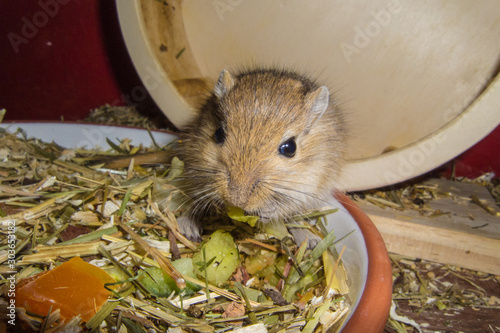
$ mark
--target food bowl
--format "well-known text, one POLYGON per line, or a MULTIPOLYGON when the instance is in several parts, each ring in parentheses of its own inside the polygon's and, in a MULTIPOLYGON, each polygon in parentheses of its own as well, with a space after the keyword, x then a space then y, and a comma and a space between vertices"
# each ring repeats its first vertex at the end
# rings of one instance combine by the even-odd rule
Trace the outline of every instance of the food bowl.
MULTIPOLYGON (((381 332, 385 325, 388 315, 392 292, 392 277, 390 261, 383 241, 378 231, 368 217, 346 196, 340 193, 332 197, 332 204, 340 208, 338 212, 328 216, 326 224, 327 231, 333 230, 337 239, 355 231, 335 245, 339 252, 345 247, 342 258, 347 271, 349 290, 349 296, 352 306, 351 311, 342 331, 347 332, 381 332)), ((0 123, 0 128, 4 128, 13 133, 19 128, 23 130, 27 136, 37 138, 47 142, 54 142, 64 147, 70 148, 83 147, 88 149, 98 147, 109 149, 106 138, 113 140, 129 138, 132 145, 152 146, 152 140, 149 133, 145 130, 136 128, 101 125, 93 125, 77 123, 0 123)), ((164 145, 175 140, 176 136, 168 132, 152 131, 151 134, 158 145, 164 145)))

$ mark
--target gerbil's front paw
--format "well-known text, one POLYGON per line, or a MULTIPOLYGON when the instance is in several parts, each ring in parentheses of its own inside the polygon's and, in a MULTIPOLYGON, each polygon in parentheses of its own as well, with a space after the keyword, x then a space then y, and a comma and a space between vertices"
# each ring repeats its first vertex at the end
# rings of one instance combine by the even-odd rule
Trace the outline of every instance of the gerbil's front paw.
POLYGON ((306 248, 311 249, 315 248, 317 244, 321 241, 321 238, 313 233, 309 230, 304 228, 299 228, 289 227, 288 230, 293 237, 296 245, 299 246, 306 240, 308 240, 308 244, 306 248))
POLYGON ((182 216, 178 218, 177 219, 178 225, 181 233, 192 242, 198 242, 198 243, 202 241, 201 235, 202 231, 202 228, 199 223, 198 223, 190 217, 188 216, 182 216))

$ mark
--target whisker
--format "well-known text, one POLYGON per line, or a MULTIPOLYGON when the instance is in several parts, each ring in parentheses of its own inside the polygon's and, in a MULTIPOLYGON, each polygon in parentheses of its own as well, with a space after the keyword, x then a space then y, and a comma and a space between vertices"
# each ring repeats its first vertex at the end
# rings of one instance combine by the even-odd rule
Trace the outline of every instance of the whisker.
MULTIPOLYGON (((318 195, 314 192, 311 192, 303 190, 299 190, 294 187, 287 186, 279 183, 267 182, 266 188, 273 192, 274 202, 286 207, 288 205, 294 204, 300 206, 296 208, 293 215, 300 214, 302 210, 308 210, 315 207, 311 207, 311 203, 304 202, 299 198, 297 198, 292 195, 284 193, 282 191, 300 194, 308 198, 312 199, 318 203, 324 204, 328 206, 332 206, 332 201, 327 199, 331 195, 330 193, 323 195, 325 196, 318 195)), ((345 212, 347 212, 344 206, 336 207, 340 209, 345 212)), ((296 183, 303 185, 302 187, 307 187, 307 184, 296 183)))
MULTIPOLYGON (((283 190, 291 192, 298 193, 303 195, 317 200, 320 201, 326 202, 326 201, 322 199, 322 197, 318 195, 314 192, 311 192, 303 190, 298 190, 298 189, 283 185, 279 183, 275 183, 267 182, 269 184, 273 186, 274 188, 283 190)), ((307 186, 306 184, 302 184, 300 185, 307 186)))

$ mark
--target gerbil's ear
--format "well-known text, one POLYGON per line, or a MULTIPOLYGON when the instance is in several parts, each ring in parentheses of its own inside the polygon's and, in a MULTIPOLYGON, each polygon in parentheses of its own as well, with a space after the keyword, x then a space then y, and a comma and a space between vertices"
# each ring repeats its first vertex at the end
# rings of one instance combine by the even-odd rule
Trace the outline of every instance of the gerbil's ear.
POLYGON ((309 128, 314 122, 321 118, 321 117, 327 109, 329 104, 329 92, 327 87, 322 86, 307 94, 306 99, 306 105, 311 105, 310 115, 309 122, 307 127, 309 128))
POLYGON ((214 94, 215 92, 216 97, 220 99, 232 89, 235 83, 234 77, 228 71, 224 69, 220 74, 217 82, 214 89, 214 94))

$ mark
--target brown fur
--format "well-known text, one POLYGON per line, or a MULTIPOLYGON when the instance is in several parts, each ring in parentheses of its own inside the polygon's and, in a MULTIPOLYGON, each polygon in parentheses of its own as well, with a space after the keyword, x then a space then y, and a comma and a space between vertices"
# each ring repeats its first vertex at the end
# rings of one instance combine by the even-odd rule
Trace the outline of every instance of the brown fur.
POLYGON ((327 109, 323 114, 310 111, 317 103, 316 98, 321 95, 320 87, 309 79, 290 71, 271 69, 258 69, 243 72, 236 75, 221 75, 212 96, 201 109, 200 114, 182 134, 177 155, 185 162, 184 191, 194 200, 189 209, 193 216, 214 207, 239 206, 250 214, 258 215, 265 219, 285 218, 308 209, 325 206, 324 201, 334 191, 336 178, 344 162, 346 140, 342 114, 330 96, 327 109), (289 158, 279 154, 279 146, 291 137, 295 138, 297 148, 295 156, 289 158), (225 141, 221 144, 215 143, 214 134, 221 125, 225 132, 225 141))

